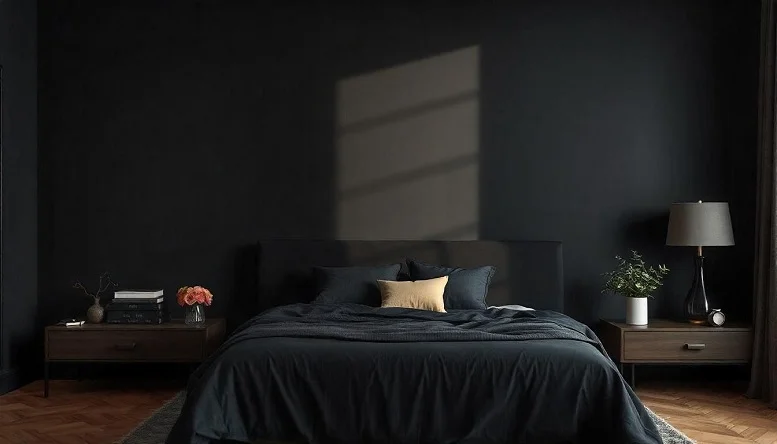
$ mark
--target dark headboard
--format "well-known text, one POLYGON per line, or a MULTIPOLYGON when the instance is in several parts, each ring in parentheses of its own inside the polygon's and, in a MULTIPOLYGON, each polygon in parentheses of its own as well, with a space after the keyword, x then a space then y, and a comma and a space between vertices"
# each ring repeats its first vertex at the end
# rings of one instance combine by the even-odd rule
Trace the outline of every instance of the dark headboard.
POLYGON ((275 306, 299 302, 310 302, 314 297, 310 275, 310 267, 314 265, 331 266, 372 265, 395 263, 404 263, 406 258, 416 259, 427 263, 469 268, 486 265, 495 265, 497 270, 487 297, 488 305, 520 304, 538 309, 548 309, 562 312, 564 300, 562 246, 560 242, 486 241, 372 241, 346 240, 267 240, 258 242, 257 249, 259 299, 258 308, 262 310, 275 306))

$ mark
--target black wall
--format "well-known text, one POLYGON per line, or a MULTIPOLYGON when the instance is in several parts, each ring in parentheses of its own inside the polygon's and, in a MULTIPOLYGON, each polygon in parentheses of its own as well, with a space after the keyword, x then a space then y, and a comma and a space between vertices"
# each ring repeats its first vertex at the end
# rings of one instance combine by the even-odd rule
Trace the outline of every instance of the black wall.
POLYGON ((656 315, 677 315, 690 279, 692 249, 663 247, 669 203, 701 199, 730 201, 737 247, 709 250, 708 287, 720 306, 743 317, 749 316, 753 235, 757 84, 758 1, 527 1, 501 6, 370 6, 360 10, 333 5, 294 6, 281 3, 194 2, 172 5, 153 2, 84 2, 48 0, 40 7, 40 309, 43 322, 83 313, 88 304, 69 288, 73 279, 92 279, 109 269, 121 283, 135 287, 162 287, 170 294, 180 285, 198 283, 210 287, 217 297, 210 316, 234 312, 242 291, 241 255, 247 245, 262 237, 332 238, 336 233, 335 84, 344 78, 473 46, 479 47, 479 229, 481 239, 563 240, 569 313, 590 323, 600 316, 622 316, 623 300, 599 294, 600 273, 613 267, 612 256, 637 247, 652 262, 665 261, 674 271, 650 310, 656 315))
POLYGON ((32 362, 31 357, 40 355, 40 350, 34 346, 36 330, 37 285, 37 131, 36 2, 25 0, 1 0, 0 5, 0 63, 3 67, 2 141, 2 266, 0 320, 0 394, 16 387, 22 379, 22 375, 32 362))

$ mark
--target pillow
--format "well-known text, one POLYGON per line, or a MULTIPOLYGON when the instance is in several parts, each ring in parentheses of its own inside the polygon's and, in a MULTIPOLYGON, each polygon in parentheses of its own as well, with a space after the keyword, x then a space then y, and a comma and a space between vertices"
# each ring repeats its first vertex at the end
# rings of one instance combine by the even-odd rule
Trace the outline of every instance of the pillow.
POLYGON ((499 306, 490 306, 487 308, 492 309, 507 309, 519 311, 535 311, 535 309, 521 305, 501 305, 499 306))
POLYGON ((379 307, 381 302, 380 292, 376 280, 396 280, 401 266, 400 264, 391 264, 393 265, 374 266, 334 267, 313 267, 316 285, 316 292, 317 296, 314 302, 333 303, 354 303, 379 307))
POLYGON ((399 307, 433 311, 445 313, 443 294, 449 278, 446 276, 427 280, 407 281, 396 281, 378 280, 377 283, 380 290, 382 301, 381 307, 399 307))
POLYGON ((495 266, 486 266, 470 269, 432 265, 411 260, 407 262, 411 280, 418 280, 429 279, 449 275, 448 283, 445 288, 444 298, 446 309, 480 309, 485 310, 487 306, 485 300, 491 280, 495 272, 495 266))

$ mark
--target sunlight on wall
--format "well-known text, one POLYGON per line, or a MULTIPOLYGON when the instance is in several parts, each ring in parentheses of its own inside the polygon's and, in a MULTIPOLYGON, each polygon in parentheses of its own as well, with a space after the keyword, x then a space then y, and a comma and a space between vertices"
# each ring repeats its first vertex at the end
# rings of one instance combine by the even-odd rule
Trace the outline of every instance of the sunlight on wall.
POLYGON ((341 80, 336 87, 336 108, 337 234, 340 239, 472 239, 478 238, 479 64, 479 48, 475 46, 341 80))

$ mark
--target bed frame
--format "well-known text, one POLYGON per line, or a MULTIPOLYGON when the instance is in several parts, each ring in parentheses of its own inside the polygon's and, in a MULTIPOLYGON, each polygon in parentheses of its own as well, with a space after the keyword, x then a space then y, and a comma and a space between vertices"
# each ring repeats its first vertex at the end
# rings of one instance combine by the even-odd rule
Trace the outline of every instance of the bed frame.
POLYGON ((534 308, 563 312, 564 302, 562 246, 560 242, 513 241, 424 241, 308 240, 290 239, 286 240, 265 240, 257 242, 258 294, 257 308, 261 311, 276 306, 301 302, 310 302, 314 297, 310 270, 312 265, 331 266, 374 265, 394 263, 404 263, 405 259, 414 259, 424 262, 446 266, 473 267, 488 265, 497 266, 487 298, 488 305, 520 304, 534 308))

